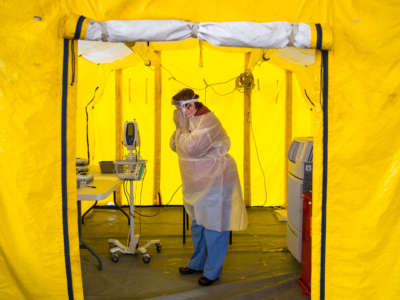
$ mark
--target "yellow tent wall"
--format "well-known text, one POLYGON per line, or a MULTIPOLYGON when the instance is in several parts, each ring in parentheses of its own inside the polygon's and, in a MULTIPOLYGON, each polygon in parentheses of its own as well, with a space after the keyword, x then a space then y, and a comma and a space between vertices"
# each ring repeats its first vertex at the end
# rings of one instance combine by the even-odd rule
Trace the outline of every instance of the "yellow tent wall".
MULTIPOLYGON (((73 13, 99 20, 122 19, 183 19, 193 21, 286 21, 329 24, 333 33, 333 47, 329 52, 328 75, 328 103, 323 124, 323 112, 318 105, 315 109, 315 169, 314 174, 312 292, 312 299, 396 299, 400 297, 400 265, 397 253, 400 242, 400 227, 397 216, 400 187, 399 158, 400 141, 398 137, 400 101, 398 80, 400 76, 398 51, 400 47, 398 18, 400 7, 396 1, 281 1, 277 2, 243 1, 196 2, 192 5, 181 1, 170 2, 156 1, 121 1, 38 1, 2 2, 0 6, 1 19, 0 34, 3 44, 0 50, 1 67, 0 94, 0 165, 1 169, 0 210, 0 298, 27 299, 82 299, 82 295, 76 217, 76 193, 74 181, 76 84, 62 87, 63 55, 71 52, 71 43, 62 39, 64 26, 63 19, 73 13), (327 172, 326 182, 322 182, 323 171, 327 172), (321 226, 322 216, 326 216, 326 225, 321 226), (327 142, 325 150, 322 142, 324 137, 327 142), (322 165, 323 154, 328 160, 322 165)), ((319 88, 319 84, 313 83, 313 77, 319 78, 319 73, 311 68, 311 86, 319 88)), ((318 93, 314 87, 309 94, 313 100, 318 93)), ((296 72, 299 82, 304 80, 297 75, 307 71, 296 72)), ((73 70, 69 67, 68 83, 73 70)))

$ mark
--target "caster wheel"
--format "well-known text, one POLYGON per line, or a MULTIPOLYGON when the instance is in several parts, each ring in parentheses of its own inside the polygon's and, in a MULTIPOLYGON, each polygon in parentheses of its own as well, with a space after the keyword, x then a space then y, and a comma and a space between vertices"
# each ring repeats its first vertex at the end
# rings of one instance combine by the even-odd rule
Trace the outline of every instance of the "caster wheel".
POLYGON ((150 263, 151 259, 151 256, 147 254, 142 257, 144 258, 142 258, 144 263, 146 264, 150 263))
POLYGON ((160 253, 162 248, 163 247, 159 244, 157 244, 156 247, 157 252, 160 253))
POLYGON ((119 256, 114 254, 111 256, 111 260, 115 263, 118 263, 119 261, 119 256))

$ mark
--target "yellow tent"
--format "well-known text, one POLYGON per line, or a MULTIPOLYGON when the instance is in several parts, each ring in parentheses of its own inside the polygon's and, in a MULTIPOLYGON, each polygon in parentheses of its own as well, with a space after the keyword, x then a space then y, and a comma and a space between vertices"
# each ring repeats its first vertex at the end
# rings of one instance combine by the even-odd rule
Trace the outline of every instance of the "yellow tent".
POLYGON ((284 180, 285 140, 288 95, 293 94, 293 121, 300 125, 293 128, 292 135, 314 135, 313 213, 312 226, 312 299, 396 299, 400 297, 399 282, 400 266, 396 256, 400 230, 397 220, 397 195, 400 191, 397 156, 400 143, 397 132, 399 104, 398 36, 400 29, 397 20, 400 9, 399 4, 389 1, 335 1, 296 1, 262 2, 202 1, 191 4, 181 1, 42 1, 3 2, 0 7, 2 17, 0 35, 3 43, 1 49, 0 117, 1 121, 0 148, 1 184, 0 195, 0 299, 83 299, 77 223, 75 157, 85 155, 83 108, 94 95, 95 107, 90 110, 92 155, 94 161, 112 159, 122 154, 115 131, 104 126, 118 122, 116 112, 109 113, 112 102, 106 99, 121 98, 115 110, 123 109, 121 120, 137 118, 143 134, 143 147, 153 163, 146 180, 145 205, 156 203, 159 191, 168 198, 178 183, 176 164, 164 141, 171 132, 169 97, 184 83, 200 88, 201 95, 221 118, 235 140, 231 151, 240 166, 250 156, 252 169, 240 173, 248 205, 283 205, 284 189, 277 188, 284 180), (77 40, 86 37, 89 18, 97 21, 120 20, 184 20, 192 22, 215 22, 240 21, 267 22, 282 21, 309 24, 312 30, 311 47, 325 50, 296 51, 312 58, 314 63, 304 65, 292 62, 289 54, 274 50, 217 48, 194 40, 172 43, 130 44, 136 55, 114 63, 97 66, 78 57, 77 40), (251 97, 235 90, 229 97, 221 96, 234 90, 232 83, 212 85, 235 78, 245 70, 251 71, 256 79, 251 97), (265 196, 263 175, 274 167, 278 172, 273 181, 266 181, 271 190, 265 196), (262 160, 282 152, 277 166, 262 160), (263 133, 275 131, 272 149, 263 133), (253 116, 251 128, 242 118, 253 116), (152 66, 144 65, 149 59, 152 66), (186 74, 188 68, 196 69, 186 74))

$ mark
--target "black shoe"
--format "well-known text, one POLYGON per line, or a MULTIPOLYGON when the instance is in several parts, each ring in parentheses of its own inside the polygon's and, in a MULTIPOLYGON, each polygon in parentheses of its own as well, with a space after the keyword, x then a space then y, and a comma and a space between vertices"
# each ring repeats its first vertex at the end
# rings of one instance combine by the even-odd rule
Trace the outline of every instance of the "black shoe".
POLYGON ((203 271, 201 270, 197 270, 191 269, 187 267, 181 267, 180 266, 179 271, 182 275, 186 275, 195 273, 199 273, 203 271))
POLYGON ((217 278, 213 280, 211 280, 204 276, 203 276, 201 277, 200 277, 198 281, 200 285, 204 286, 208 286, 212 284, 219 279, 217 278))

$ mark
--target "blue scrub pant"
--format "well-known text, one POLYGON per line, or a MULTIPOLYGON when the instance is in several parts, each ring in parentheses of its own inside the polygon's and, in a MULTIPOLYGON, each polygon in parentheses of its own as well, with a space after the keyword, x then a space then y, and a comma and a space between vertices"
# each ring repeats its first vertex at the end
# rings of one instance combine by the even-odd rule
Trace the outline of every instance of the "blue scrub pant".
POLYGON ((187 267, 194 270, 203 270, 203 276, 204 276, 211 280, 215 280, 221 275, 223 262, 224 262, 228 248, 230 232, 226 231, 219 232, 213 230, 209 230, 198 224, 194 221, 192 221, 191 229, 191 233, 194 250, 194 253, 187 267))

